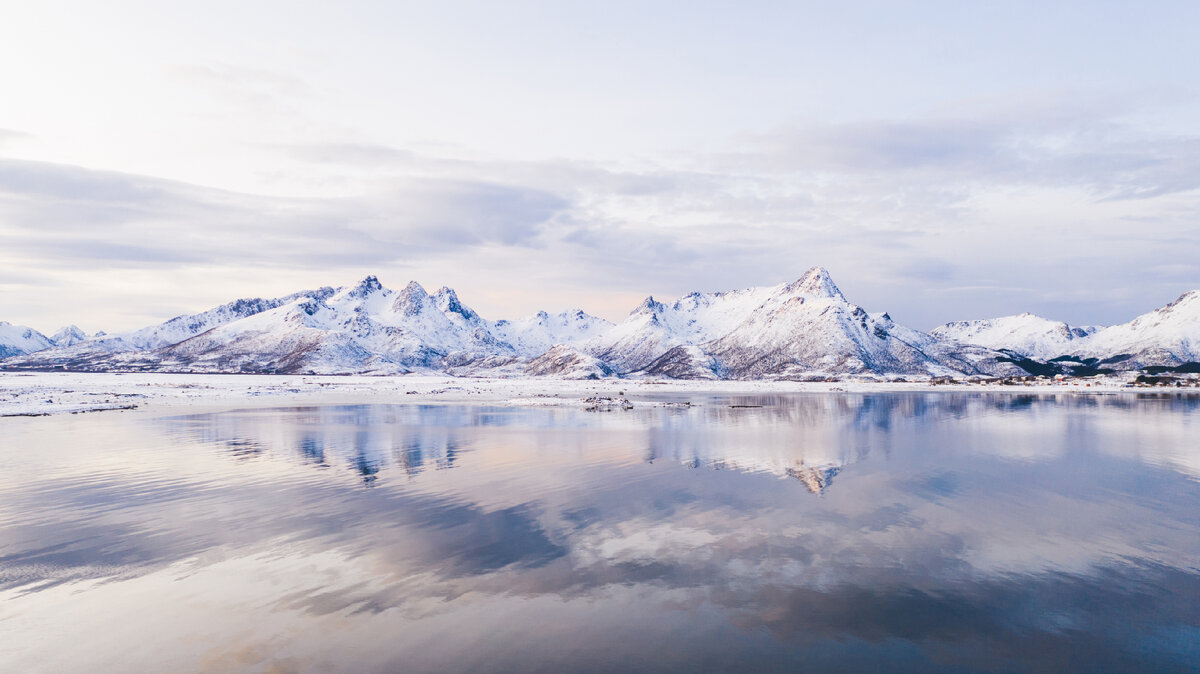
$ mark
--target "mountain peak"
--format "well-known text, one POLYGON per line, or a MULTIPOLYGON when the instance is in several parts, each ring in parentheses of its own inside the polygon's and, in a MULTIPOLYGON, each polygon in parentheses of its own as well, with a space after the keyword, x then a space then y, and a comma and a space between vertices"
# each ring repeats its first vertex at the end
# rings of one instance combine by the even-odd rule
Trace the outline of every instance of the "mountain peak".
POLYGON ((631 315, 646 314, 656 315, 665 310, 666 306, 657 301, 651 296, 647 296, 638 307, 634 309, 631 315))
POLYGON ((375 275, 368 275, 353 288, 349 293, 350 297, 363 298, 375 292, 382 290, 383 286, 375 275))
POLYGON ((56 346, 71 346, 80 342, 86 341, 88 337, 81 329, 74 325, 70 325, 61 328, 48 339, 56 346))
POLYGON ((446 313, 454 313, 469 319, 478 318, 477 314, 472 310, 464 306, 459 299, 455 290, 446 286, 443 286, 434 293, 433 297, 440 310, 446 313))
POLYGON ((430 298, 428 294, 422 286, 415 281, 410 281, 408 285, 403 289, 397 297, 393 305, 396 310, 401 311, 405 314, 412 316, 420 313, 423 307, 430 298))
POLYGON ((1192 290, 1184 293, 1168 306, 1182 304, 1188 302, 1200 300, 1200 289, 1196 290, 1192 290))
POLYGON ((805 273, 801 278, 786 287, 788 292, 842 300, 846 300, 826 269, 820 266, 814 266, 805 273))

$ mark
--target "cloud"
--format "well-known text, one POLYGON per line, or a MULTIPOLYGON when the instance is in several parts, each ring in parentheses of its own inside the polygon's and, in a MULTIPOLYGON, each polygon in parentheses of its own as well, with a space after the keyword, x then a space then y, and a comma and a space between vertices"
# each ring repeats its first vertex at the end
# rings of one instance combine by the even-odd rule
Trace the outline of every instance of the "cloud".
POLYGON ((472 181, 421 178, 396 180, 387 190, 357 198, 289 199, 232 193, 147 177, 29 161, 0 160, 0 231, 7 233, 7 255, 48 266, 113 263, 144 265, 251 262, 274 265, 349 264, 369 265, 478 245, 531 245, 546 222, 570 203, 544 190, 472 181))
POLYGON ((932 185, 1027 185, 1083 188, 1095 199, 1143 199, 1191 190, 1200 186, 1200 138, 1150 135, 1107 116, 1115 111, 1073 110, 1068 113, 1035 109, 1016 112, 1003 110, 977 116, 929 118, 913 121, 871 120, 848 123, 805 125, 750 137, 745 151, 720 157, 719 162, 772 173, 826 174, 859 181, 882 179, 895 190, 901 185, 927 188, 932 185))
POLYGON ((15 141, 20 141, 32 139, 32 135, 24 132, 13 130, 0 128, 0 146, 11 143, 15 141))
POLYGON ((303 144, 280 146, 276 148, 286 155, 303 161, 324 164, 343 164, 363 166, 375 166, 410 162, 417 156, 412 152, 383 145, 348 143, 320 143, 318 144, 303 144))
MULTIPOLYGON (((575 305, 618 319, 629 309, 610 298, 663 297, 784 282, 816 263, 829 267, 851 300, 924 330, 946 321, 1032 311, 1080 324, 1122 322, 1200 284, 1194 268, 1139 272, 1200 253, 1200 240, 1191 234, 1200 203, 1200 138, 1157 134, 1125 121, 1131 109, 1112 102, 1059 100, 1003 103, 989 101, 912 120, 866 119, 841 124, 808 123, 742 138, 724 151, 684 151, 664 160, 616 164, 571 159, 515 160, 472 158, 460 148, 440 157, 389 144, 339 140, 263 145, 289 170, 303 173, 322 196, 273 196, 219 190, 158 178, 28 161, 0 160, 0 226, 7 243, 0 255, 11 268, 267 269, 299 279, 303 288, 388 269, 437 285, 450 284, 487 316, 504 317, 575 305)), ((206 286, 211 295, 180 301, 221 303, 233 296, 296 290, 237 286, 206 286)), ((203 76, 287 88, 269 77, 205 71, 203 76)), ((74 315, 10 316, 26 323, 82 321, 74 315)))

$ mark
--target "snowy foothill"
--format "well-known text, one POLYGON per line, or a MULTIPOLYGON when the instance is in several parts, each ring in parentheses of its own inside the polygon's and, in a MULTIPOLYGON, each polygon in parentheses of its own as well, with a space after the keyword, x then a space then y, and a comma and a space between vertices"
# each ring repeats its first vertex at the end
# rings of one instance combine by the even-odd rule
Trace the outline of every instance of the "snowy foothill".
MULTIPOLYGON (((813 394, 960 391, 1019 393, 1115 394, 1146 391, 1129 387, 1129 380, 1120 378, 1005 384, 999 382, 936 384, 927 381, 893 382, 854 380, 831 382, 682 380, 674 379, 623 379, 571 380, 547 377, 527 378, 461 378, 433 375, 375 376, 342 376, 74 373, 32 373, 0 372, 0 416, 11 417, 187 406, 200 408, 337 404, 483 404, 507 406, 588 406, 588 399, 598 397, 627 398, 634 407, 675 404, 685 396, 809 393, 813 394)), ((1195 388, 1156 388, 1154 392, 1191 391, 1195 388)))

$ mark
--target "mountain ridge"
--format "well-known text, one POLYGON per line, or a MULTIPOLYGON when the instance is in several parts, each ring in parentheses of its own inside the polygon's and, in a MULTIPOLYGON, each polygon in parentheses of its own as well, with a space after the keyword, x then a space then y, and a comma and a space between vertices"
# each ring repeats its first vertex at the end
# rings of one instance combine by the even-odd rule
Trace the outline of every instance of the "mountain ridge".
POLYGON ((1073 326, 1029 314, 945 324, 927 333, 896 324, 887 313, 871 313, 847 300, 826 269, 815 266, 790 283, 718 292, 692 292, 668 304, 649 295, 617 325, 575 309, 554 314, 542 311, 518 320, 486 320, 462 301, 455 290, 444 285, 431 294, 414 280, 399 290, 388 289, 372 274, 350 286, 316 288, 274 298, 245 298, 118 335, 88 335, 71 325, 49 338, 24 327, 0 323, 0 350, 8 333, 22 336, 21 346, 0 352, 0 368, 100 371, 233 372, 344 374, 401 374, 409 372, 440 372, 458 375, 596 377, 637 376, 714 379, 804 379, 846 375, 888 377, 1021 376, 1065 358, 1117 363, 1119 369, 1178 365, 1200 359, 1200 290, 1182 294, 1176 301, 1115 327, 1073 326))

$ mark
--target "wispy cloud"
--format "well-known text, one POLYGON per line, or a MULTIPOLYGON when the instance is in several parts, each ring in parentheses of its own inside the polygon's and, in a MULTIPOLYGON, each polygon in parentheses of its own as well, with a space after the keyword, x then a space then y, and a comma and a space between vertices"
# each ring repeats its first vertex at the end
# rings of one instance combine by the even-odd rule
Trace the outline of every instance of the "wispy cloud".
MULTIPOLYGON (((603 293, 624 299, 651 293, 661 296, 787 281, 815 263, 829 266, 851 299, 921 328, 949 320, 1031 310, 1082 323, 1123 321, 1200 283, 1194 267, 1163 262, 1200 256, 1200 240, 1193 236, 1200 182, 1200 138, 1152 133, 1120 122, 1127 109, 1108 106, 1013 105, 947 113, 937 118, 800 125, 741 139, 731 151, 685 152, 667 160, 615 166, 603 162, 563 159, 526 161, 430 155, 403 147, 343 141, 263 146, 282 160, 355 188, 337 196, 285 197, 233 192, 145 176, 30 161, 0 159, 0 262, 21 269, 261 269, 314 286, 369 272, 424 275, 427 282, 457 284, 467 301, 496 316, 530 312, 545 304, 586 304, 603 293)), ((290 288, 255 288, 230 278, 204 289, 211 301, 290 288)), ((620 318, 607 304, 597 311, 620 318)))

